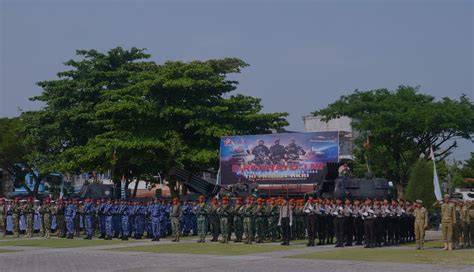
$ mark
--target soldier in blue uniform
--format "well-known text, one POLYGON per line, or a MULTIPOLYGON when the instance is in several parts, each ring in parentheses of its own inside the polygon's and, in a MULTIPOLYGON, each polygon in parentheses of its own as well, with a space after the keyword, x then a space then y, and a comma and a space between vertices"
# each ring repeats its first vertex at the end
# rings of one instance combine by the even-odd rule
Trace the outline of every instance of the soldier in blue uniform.
POLYGON ((103 209, 103 211, 102 211, 105 218, 105 231, 106 235, 105 236, 105 240, 112 240, 113 232, 113 207, 112 200, 110 199, 108 199, 106 204, 104 204, 103 209))
POLYGON ((183 215, 182 220, 182 230, 183 236, 188 236, 191 230, 192 220, 192 206, 186 201, 185 200, 182 206, 182 211, 183 215))
POLYGON ((121 215, 119 211, 120 209, 120 201, 115 199, 112 210, 113 218, 113 233, 114 233, 113 237, 116 238, 120 237, 122 236, 121 221, 121 215))
POLYGON ((142 203, 138 203, 137 201, 137 205, 136 205, 134 210, 135 216, 135 239, 142 239, 142 238, 144 231, 145 210, 145 208, 142 203))
POLYGON ((121 225, 122 235, 121 239, 124 240, 128 240, 129 234, 130 236, 129 223, 129 219, 131 208, 131 207, 127 201, 122 199, 121 204, 119 207, 119 213, 121 217, 121 225))
POLYGON ((191 224, 192 228, 193 236, 196 236, 198 234, 197 217, 196 211, 197 209, 198 202, 196 201, 192 204, 191 217, 191 224))
POLYGON ((161 227, 161 237, 163 238, 169 235, 169 233, 170 233, 168 228, 169 222, 169 214, 170 210, 168 205, 165 200, 162 200, 162 204, 161 202, 162 208, 162 216, 160 221, 161 227))
POLYGON ((91 240, 94 230, 94 224, 95 208, 93 204, 91 203, 91 199, 87 198, 83 207, 84 225, 84 227, 86 235, 85 240, 91 240))
POLYGON ((149 201, 144 204, 145 211, 145 228, 147 233, 146 237, 150 239, 153 239, 153 232, 151 219, 151 215, 153 203, 153 201, 149 201))
POLYGON ((160 221, 162 217, 162 207, 159 200, 155 199, 152 204, 149 205, 150 217, 151 224, 152 228, 152 241, 159 241, 161 234, 161 226, 160 221))
POLYGON ((106 238, 106 234, 105 219, 104 210, 106 203, 104 199, 102 199, 97 209, 97 214, 99 221, 100 237, 98 237, 102 239, 106 238))
POLYGON ((74 203, 69 200, 67 200, 64 215, 65 213, 66 229, 66 238, 69 239, 73 239, 73 238, 75 231, 75 226, 74 222, 76 215, 76 206, 77 200, 74 200, 74 203))

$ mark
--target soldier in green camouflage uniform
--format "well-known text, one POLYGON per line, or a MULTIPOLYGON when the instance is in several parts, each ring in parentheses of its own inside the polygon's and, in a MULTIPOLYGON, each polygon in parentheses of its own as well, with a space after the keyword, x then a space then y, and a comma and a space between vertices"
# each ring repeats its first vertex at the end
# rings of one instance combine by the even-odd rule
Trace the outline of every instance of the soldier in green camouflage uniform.
POLYGON ((54 211, 55 211, 57 226, 57 233, 58 237, 65 238, 66 236, 66 230, 65 217, 64 213, 65 211, 65 207, 64 203, 62 199, 60 199, 55 207, 54 211))
POLYGON ((20 216, 22 212, 22 210, 19 203, 19 199, 17 198, 12 205, 11 209, 12 213, 13 234, 13 237, 18 238, 19 236, 19 224, 20 216))
POLYGON ((52 211, 49 199, 45 199, 45 200, 43 204, 40 209, 40 213, 42 218, 42 236, 48 239, 50 238, 52 211))
POLYGON ((217 215, 219 216, 220 222, 220 227, 222 238, 221 243, 228 243, 229 235, 229 216, 231 212, 231 208, 229 205, 227 196, 222 199, 222 204, 217 210, 217 215))
POLYGON ((200 195, 199 200, 199 204, 197 204, 196 209, 197 222, 198 234, 199 238, 198 243, 205 243, 205 237, 207 233, 207 215, 208 217, 210 211, 210 207, 205 202, 205 197, 200 195))
POLYGON ((216 198, 213 198, 212 201, 209 216, 210 226, 210 230, 212 237, 211 242, 217 242, 220 231, 220 222, 219 217, 217 213, 218 207, 219 209, 219 204, 216 198))
POLYGON ((253 198, 248 196, 246 205, 244 206, 243 213, 243 225, 245 236, 245 244, 251 244, 254 238, 254 232, 255 212, 255 207, 253 204, 253 198))
POLYGON ((279 208, 275 203, 275 199, 271 198, 267 207, 267 216, 269 235, 271 241, 274 242, 277 240, 278 236, 278 226, 279 212, 279 208))
POLYGON ((266 221, 265 212, 264 200, 260 198, 257 201, 257 206, 255 209, 255 226, 257 237, 256 243, 263 243, 264 239, 264 228, 265 226, 264 221, 266 221))
POLYGON ((452 239, 453 247, 454 249, 458 249, 460 246, 460 242, 462 229, 461 214, 462 202, 458 200, 454 200, 455 204, 455 211, 456 221, 453 227, 453 241, 452 239))
POLYGON ((23 212, 26 218, 26 224, 27 222, 26 231, 26 236, 29 238, 31 238, 33 234, 34 222, 34 215, 35 211, 32 198, 29 198, 27 204, 26 202, 23 206, 23 212))
POLYGON ((233 216, 233 225, 234 231, 236 238, 233 242, 242 242, 244 228, 243 230, 243 215, 245 208, 242 204, 241 198, 237 198, 236 201, 235 207, 234 207, 232 212, 233 216))
POLYGON ((4 238, 6 235, 6 210, 5 201, 4 199, 0 199, 0 232, 4 238))
POLYGON ((470 219, 469 210, 470 206, 468 202, 464 202, 462 206, 460 213, 461 229, 461 248, 466 247, 470 247, 470 239, 471 241, 470 234, 470 219))
POLYGON ((181 231, 181 220, 183 215, 182 212, 182 207, 178 199, 174 197, 173 202, 173 203, 170 209, 170 215, 172 226, 172 230, 174 238, 171 242, 179 242, 181 231))

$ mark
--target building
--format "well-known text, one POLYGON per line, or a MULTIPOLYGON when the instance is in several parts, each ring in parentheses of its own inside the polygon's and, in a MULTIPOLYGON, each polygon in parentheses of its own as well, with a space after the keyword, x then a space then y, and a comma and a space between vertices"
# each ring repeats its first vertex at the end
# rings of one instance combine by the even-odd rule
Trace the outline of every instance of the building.
POLYGON ((309 115, 303 117, 305 132, 320 132, 335 131, 339 131, 339 158, 353 160, 354 158, 354 151, 353 139, 358 136, 358 132, 352 128, 353 119, 346 116, 342 116, 335 119, 330 120, 327 122, 323 120, 320 116, 309 115))

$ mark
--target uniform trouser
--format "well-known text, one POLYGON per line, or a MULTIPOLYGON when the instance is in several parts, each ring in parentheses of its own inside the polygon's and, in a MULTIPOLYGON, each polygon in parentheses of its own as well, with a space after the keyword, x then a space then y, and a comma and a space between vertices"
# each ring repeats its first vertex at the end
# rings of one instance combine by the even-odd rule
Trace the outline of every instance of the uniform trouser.
POLYGON ((364 231, 365 241, 366 245, 370 247, 374 247, 375 243, 375 234, 374 219, 369 218, 364 220, 364 231))
POLYGON ((240 217, 235 217, 234 215, 234 229, 235 235, 237 240, 242 240, 244 227, 243 224, 243 219, 240 217))
POLYGON ((399 218, 399 228, 400 238, 400 242, 405 242, 408 235, 407 236, 408 232, 407 223, 408 225, 407 217, 405 216, 403 216, 399 218))
POLYGON ((0 233, 4 238, 6 235, 6 217, 0 217, 0 233))
POLYGON ((335 217, 330 215, 329 215, 325 217, 325 223, 326 223, 325 227, 325 231, 327 234, 327 238, 328 238, 332 241, 335 235, 335 225, 334 220, 335 222, 335 217))
POLYGON ((105 230, 106 236, 113 236, 113 219, 111 215, 107 215, 106 217, 105 215, 105 230))
POLYGON ((443 242, 446 243, 451 243, 453 238, 453 223, 449 220, 442 220, 442 232, 443 242))
POLYGON ((228 218, 226 217, 221 217, 220 220, 220 227, 223 240, 227 239, 228 237, 229 232, 228 223, 228 218))
POLYGON ((364 232, 364 223, 363 219, 359 217, 355 217, 353 221, 354 221, 354 233, 356 241, 357 244, 361 244, 363 240, 364 232))
POLYGON ((93 234, 93 229, 94 231, 93 224, 93 216, 91 215, 85 215, 84 218, 84 227, 86 234, 86 236, 91 237, 93 234))
POLYGON ((461 232, 461 224, 458 220, 453 226, 453 236, 452 241, 455 246, 458 246, 459 240, 460 242, 461 232))
POLYGON ((354 222, 352 217, 350 216, 345 218, 344 229, 344 234, 345 240, 348 245, 352 245, 353 241, 354 226, 354 222))
POLYGON ((218 238, 220 230, 220 222, 218 217, 216 216, 212 216, 210 219, 210 229, 212 236, 213 240, 215 240, 218 238))
POLYGON ((268 229, 270 233, 270 237, 272 241, 274 241, 276 240, 278 235, 277 226, 278 222, 278 218, 273 217, 269 217, 268 220, 268 229))
POLYGON ((386 233, 387 218, 384 218, 378 217, 372 220, 374 220, 374 233, 375 231, 374 241, 377 245, 381 245, 381 244, 386 242, 387 241, 386 239, 387 231, 386 233))
POLYGON ((51 215, 49 214, 43 214, 42 220, 43 218, 43 223, 42 228, 44 237, 49 238, 50 238, 51 226, 51 215))
POLYGON ((289 244, 290 236, 290 221, 288 217, 285 217, 281 218, 281 226, 282 230, 283 242, 285 244, 289 244))
POLYGON ((263 240, 264 238, 264 218, 262 217, 257 217, 255 221, 256 233, 259 240, 263 240))
POLYGON ((19 217, 18 215, 14 215, 12 216, 13 228, 13 233, 14 237, 19 237, 19 217))
POLYGON ((470 239, 470 245, 473 246, 474 246, 474 219, 473 217, 470 221, 469 227, 470 239))
POLYGON ((26 236, 29 238, 31 238, 33 234, 33 225, 34 221, 33 218, 33 214, 27 214, 26 217, 26 224, 27 222, 26 231, 26 236))
POLYGON ((151 223, 153 238, 159 238, 161 235, 161 229, 160 222, 158 218, 152 218, 151 223))
POLYGON ((178 237, 180 233, 181 229, 181 223, 179 218, 177 217, 171 217, 172 228, 172 232, 173 236, 178 237))
POLYGON ((101 236, 105 236, 106 234, 106 216, 104 215, 100 215, 99 219, 100 225, 100 230, 101 236))
POLYGON ((80 224, 81 216, 80 214, 76 214, 74 221, 75 227, 75 233, 78 238, 80 235, 80 224))
POLYGON ((316 240, 317 224, 317 215, 315 214, 309 214, 307 217, 307 224, 308 240, 310 243, 314 243, 315 238, 316 240))
POLYGON ((392 217, 390 223, 391 221, 392 229, 392 242, 397 243, 399 243, 400 239, 400 218, 398 217, 392 217))
POLYGON ((122 215, 121 218, 121 224, 122 236, 128 238, 130 234, 129 223, 129 216, 125 215, 122 215))
POLYGON ((342 244, 344 241, 344 228, 345 218, 343 217, 336 217, 334 222, 336 238, 338 244, 342 244))
POLYGON ((415 240, 415 228, 414 230, 415 217, 413 216, 409 216, 407 220, 408 220, 408 225, 407 223, 408 229, 408 239, 409 241, 413 241, 414 238, 415 240))
POLYGON ((327 236, 327 226, 326 221, 327 223, 327 217, 324 215, 318 215, 317 218, 317 229, 319 241, 320 243, 324 243, 325 240, 327 236))
POLYGON ((57 217, 56 215, 57 223, 57 233, 59 237, 65 237, 66 235, 66 227, 65 216, 63 215, 58 215, 57 217))
POLYGON ((425 229, 425 221, 423 220, 416 220, 414 224, 415 233, 416 243, 419 244, 421 243, 422 244, 424 243, 425 229))
POLYGON ((254 237, 254 233, 253 218, 249 217, 245 217, 243 223, 243 228, 247 241, 250 242, 254 237))
POLYGON ((203 216, 198 216, 197 221, 197 228, 198 234, 200 239, 204 240, 207 233, 207 225, 206 218, 203 216))
POLYGON ((66 216, 66 224, 67 234, 69 235, 73 235, 75 231, 74 217, 66 216))

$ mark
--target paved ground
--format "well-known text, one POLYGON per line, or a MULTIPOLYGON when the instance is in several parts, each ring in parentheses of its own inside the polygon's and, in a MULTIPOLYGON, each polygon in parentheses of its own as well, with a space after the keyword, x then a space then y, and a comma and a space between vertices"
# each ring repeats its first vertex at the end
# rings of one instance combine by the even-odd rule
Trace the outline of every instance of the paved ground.
MULTIPOLYGON (((185 254, 165 254, 107 251, 107 249, 132 246, 131 244, 121 245, 112 245, 89 247, 56 249, 48 248, 18 247, 0 247, 4 249, 20 249, 24 251, 0 253, 0 271, 5 272, 25 271, 32 272, 37 271, 41 272, 45 271, 49 272, 64 271, 70 272, 107 271, 201 271, 205 272, 220 271, 255 271, 262 272, 269 271, 273 272, 280 271, 359 271, 363 272, 376 271, 390 272, 395 271, 461 271, 472 272, 474 268, 467 266, 447 266, 383 263, 352 261, 306 260, 283 258, 289 256, 318 251, 334 250, 333 246, 326 246, 310 248, 303 247, 293 250, 237 256, 183 255, 185 254)), ((133 246, 140 245, 150 245, 151 242, 133 243, 133 246)), ((171 243, 162 240, 160 244, 171 243)), ((186 243, 195 241, 182 241, 186 243)))

